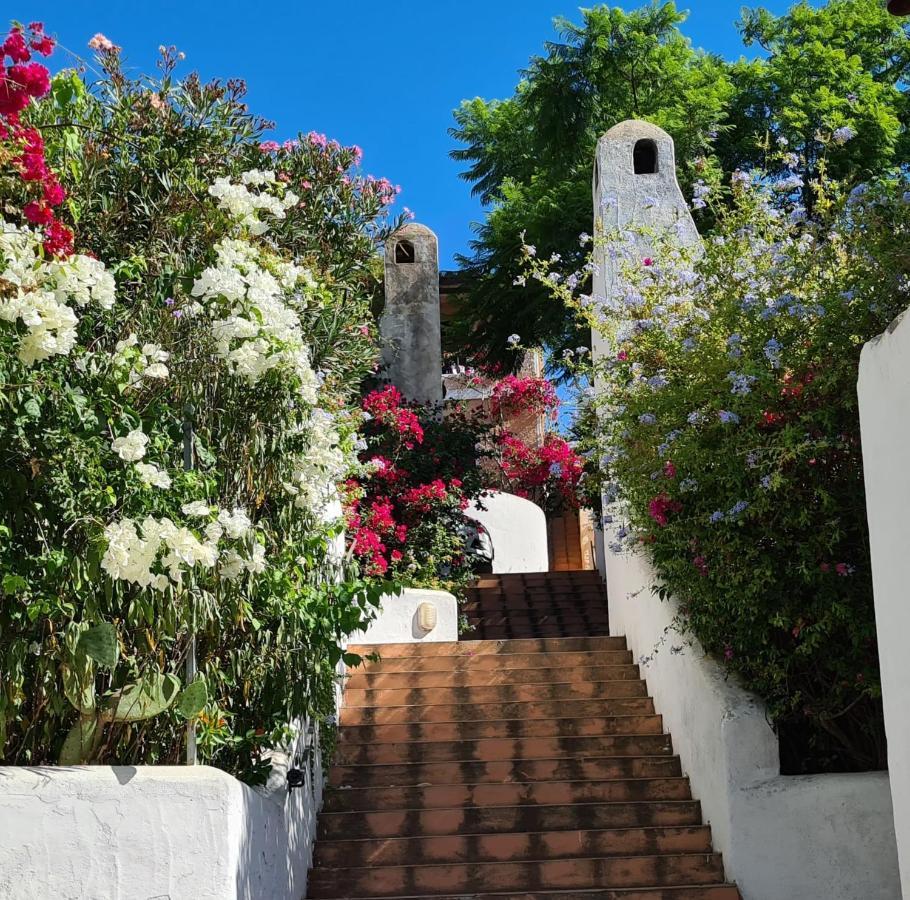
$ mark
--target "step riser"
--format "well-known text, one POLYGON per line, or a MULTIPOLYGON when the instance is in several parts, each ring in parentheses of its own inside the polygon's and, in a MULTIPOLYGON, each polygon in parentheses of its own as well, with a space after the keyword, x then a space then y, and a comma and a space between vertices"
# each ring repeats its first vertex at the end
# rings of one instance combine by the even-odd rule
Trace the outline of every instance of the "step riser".
POLYGON ((508 703, 445 705, 384 706, 347 708, 344 712, 343 720, 345 728, 357 725, 382 725, 411 723, 487 721, 520 719, 573 718, 581 717, 600 718, 607 716, 647 716, 655 714, 653 702, 650 698, 637 699, 595 700, 567 700, 508 703))
POLYGON ((479 809, 415 810, 321 814, 319 821, 319 838, 324 839, 399 838, 405 836, 432 836, 618 829, 642 827, 693 826, 701 824, 701 811, 698 801, 678 801, 671 803, 625 803, 546 807, 523 807, 479 809))
POLYGON ((350 645, 347 650, 364 656, 377 653, 385 660, 392 658, 407 658, 423 656, 443 657, 493 655, 521 653, 580 651, 622 651, 628 649, 624 637, 580 637, 549 640, 518 640, 492 644, 485 641, 438 642, 430 643, 370 645, 350 645))
POLYGON ((557 781, 589 781, 634 778, 678 777, 682 774, 678 757, 645 757, 641 758, 617 758, 507 761, 488 763, 456 762, 450 763, 374 766, 333 766, 330 773, 330 785, 335 786, 367 787, 402 786, 425 784, 470 784, 557 781))
POLYGON ((616 716, 604 718, 524 719, 489 721, 473 721, 349 726, 345 724, 340 737, 341 746, 348 747, 356 745, 399 743, 416 741, 433 742, 466 741, 488 739, 523 739, 543 737, 594 737, 606 735, 650 735, 661 734, 663 730, 662 717, 657 715, 644 716, 616 716))
POLYGON ((393 691, 397 693, 381 700, 397 706, 396 699, 413 693, 418 702, 435 705, 509 700, 555 699, 574 695, 578 697, 611 697, 646 696, 638 666, 620 666, 592 667, 586 679, 579 668, 492 671, 453 673, 449 671, 387 674, 376 673, 369 675, 356 673, 346 680, 345 704, 351 705, 351 697, 363 692, 393 691), (498 690, 489 701, 482 700, 483 691, 498 690), (611 695, 605 690, 625 690, 633 693, 611 695), (423 697, 419 692, 434 689, 423 697), (452 691, 443 695, 443 689, 452 691))
POLYGON ((422 657, 383 660, 379 662, 367 662, 356 671, 366 674, 380 670, 384 673, 399 672, 444 671, 457 672, 467 670, 474 672, 486 670, 530 669, 564 667, 579 667, 631 665, 633 661, 631 651, 596 651, 588 652, 482 655, 465 660, 459 659, 455 664, 442 658, 422 657))
POLYGON ((336 763, 343 765, 362 765, 407 762, 411 763, 465 760, 487 761, 584 756, 641 756, 670 755, 672 751, 669 737, 657 734, 650 735, 561 738, 497 739, 457 742, 408 742, 393 744, 340 746, 336 755, 336 763))
POLYGON ((406 788, 373 788, 334 790, 327 794, 325 808, 327 812, 349 812, 382 809, 438 809, 471 806, 484 808, 529 805, 563 805, 593 803, 669 801, 692 799, 687 778, 664 779, 592 782, 545 782, 530 784, 449 785, 406 788))
MULTIPOLYGON (((684 887, 650 888, 640 889, 633 888, 614 890, 610 889, 588 890, 582 892, 568 891, 549 892, 545 891, 487 894, 471 894, 470 900, 742 900, 735 886, 727 885, 706 885, 692 888, 684 887)), ((467 900, 463 894, 456 896, 448 894, 435 896, 433 900, 467 900)), ((411 898, 389 898, 389 900, 411 900, 411 898)), ((365 898, 352 898, 352 900, 365 900, 365 898)))
POLYGON ((504 628, 500 626, 479 626, 470 630, 470 635, 474 638, 495 641, 506 639, 518 639, 536 637, 557 638, 567 634, 583 632, 590 635, 609 634, 609 628, 605 625, 584 624, 579 626, 557 625, 529 625, 504 628))
POLYGON ((660 854, 711 853, 711 833, 707 826, 688 828, 634 829, 615 831, 585 832, 558 832, 460 837, 419 838, 394 840, 324 842, 316 847, 315 867, 399 866, 408 865, 503 862, 530 860, 582 858, 660 854))
POLYGON ((356 896, 391 897, 398 895, 441 895, 452 891, 479 892, 596 888, 605 884, 617 887, 633 887, 658 885, 714 883, 724 878, 718 857, 696 853, 690 856, 638 857, 544 861, 529 863, 495 863, 476 865, 419 866, 338 870, 324 869, 312 871, 311 897, 342 898, 356 896))

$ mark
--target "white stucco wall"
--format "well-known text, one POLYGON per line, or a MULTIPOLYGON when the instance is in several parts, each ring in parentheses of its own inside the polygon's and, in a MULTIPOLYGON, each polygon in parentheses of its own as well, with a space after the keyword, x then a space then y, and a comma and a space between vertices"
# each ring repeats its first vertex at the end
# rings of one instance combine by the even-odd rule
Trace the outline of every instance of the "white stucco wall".
POLYGON ((348 639, 348 644, 374 644, 458 641, 458 611, 457 600, 451 593, 438 590, 407 588, 399 595, 391 595, 383 598, 380 611, 365 631, 352 634, 348 639), (437 624, 432 631, 424 631, 418 623, 417 610, 424 601, 437 607, 437 624))
POLYGON ((299 900, 304 896, 323 784, 322 765, 317 751, 314 772, 304 763, 308 784, 289 793, 285 779, 287 760, 279 757, 268 787, 252 789, 221 770, 205 766, 172 766, 0 767, 0 896, 7 900, 228 900, 299 900))
POLYGON ((724 669, 706 656, 698 644, 675 631, 676 603, 662 600, 650 589, 656 579, 644 558, 636 554, 617 555, 607 552, 606 565, 611 633, 626 636, 679 755, 712 830, 716 849, 723 853, 728 877, 736 881, 745 900, 899 900, 900 892, 888 773, 842 774, 793 777, 780 775, 777 738, 768 724, 762 702, 725 677, 724 669))
POLYGON ((865 345, 861 357, 858 385, 866 495, 879 652, 894 815, 904 896, 910 898, 910 705, 906 696, 910 680, 910 658, 905 643, 910 631, 910 529, 906 526, 910 501, 910 315, 906 312, 886 333, 865 345))
POLYGON ((493 573, 545 572, 549 570, 546 518, 542 509, 529 500, 505 492, 491 491, 480 504, 474 503, 466 509, 465 515, 485 525, 494 547, 493 573))

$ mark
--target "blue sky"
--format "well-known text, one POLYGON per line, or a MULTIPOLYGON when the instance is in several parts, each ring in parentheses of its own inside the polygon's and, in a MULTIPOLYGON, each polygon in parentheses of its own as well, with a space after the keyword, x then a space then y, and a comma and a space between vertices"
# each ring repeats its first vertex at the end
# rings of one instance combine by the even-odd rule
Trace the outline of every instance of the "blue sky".
MULTIPOLYGON (((46 0, 40 3, 13 0, 5 4, 9 17, 26 21, 41 18, 64 47, 88 56, 87 40, 98 30, 123 47, 126 61, 138 71, 151 71, 159 44, 173 44, 186 53, 186 71, 197 68, 204 77, 242 77, 248 82, 251 109, 276 122, 275 137, 282 140, 300 131, 317 130, 346 143, 356 143, 364 147, 364 170, 402 185, 401 201, 440 236, 440 265, 451 268, 453 253, 467 249, 471 222, 481 218, 483 212, 458 174, 460 167, 447 156, 455 144, 447 133, 452 111, 464 97, 498 98, 512 94, 520 70, 553 34, 551 22, 559 14, 578 19, 577 6, 594 4, 553 0, 477 0, 383 3, 368 0, 271 0, 267 3, 157 0, 46 0)), ((692 11, 684 29, 695 45, 733 58, 743 52, 734 24, 741 5, 735 0, 695 0, 677 4, 692 11)), ((764 0, 762 5, 774 12, 784 12, 790 0, 764 0)), ((53 62, 64 65, 65 55, 58 51, 53 62)), ((620 3, 629 10, 640 4, 620 3)))

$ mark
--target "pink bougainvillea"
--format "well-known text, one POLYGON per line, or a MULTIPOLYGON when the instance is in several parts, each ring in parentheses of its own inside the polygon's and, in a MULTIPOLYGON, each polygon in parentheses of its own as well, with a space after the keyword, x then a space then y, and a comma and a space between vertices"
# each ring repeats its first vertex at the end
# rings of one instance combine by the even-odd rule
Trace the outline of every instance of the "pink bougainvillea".
POLYGON ((493 416, 527 413, 543 414, 558 407, 559 401, 554 387, 548 379, 533 377, 518 377, 514 375, 508 375, 495 384, 492 391, 490 405, 493 416))

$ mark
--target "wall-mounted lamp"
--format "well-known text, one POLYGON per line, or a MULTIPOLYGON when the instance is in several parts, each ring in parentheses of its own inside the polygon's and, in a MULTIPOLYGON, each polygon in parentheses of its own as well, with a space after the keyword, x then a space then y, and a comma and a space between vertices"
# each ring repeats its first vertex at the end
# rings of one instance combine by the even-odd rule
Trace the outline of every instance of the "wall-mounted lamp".
POLYGON ((417 619, 419 627, 426 632, 432 631, 437 626, 437 609, 435 605, 428 602, 425 602, 420 604, 417 610, 417 619))

